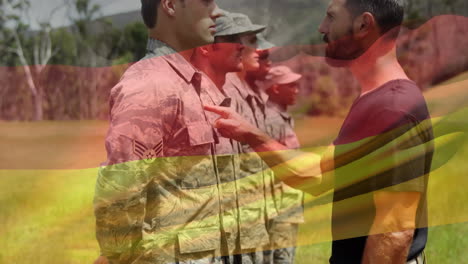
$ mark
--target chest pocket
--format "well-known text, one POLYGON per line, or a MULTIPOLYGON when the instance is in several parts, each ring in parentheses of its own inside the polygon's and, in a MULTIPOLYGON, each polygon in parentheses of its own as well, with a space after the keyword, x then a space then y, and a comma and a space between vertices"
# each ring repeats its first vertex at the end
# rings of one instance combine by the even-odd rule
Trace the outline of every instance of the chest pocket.
POLYGON ((263 170, 262 165, 262 160, 258 154, 248 145, 242 143, 241 148, 241 152, 239 155, 240 168, 241 172, 243 175, 240 177, 244 177, 249 176, 255 173, 257 173, 263 170))
POLYGON ((184 156, 178 158, 181 159, 174 165, 178 167, 179 180, 181 188, 196 188, 212 186, 216 184, 216 178, 214 165, 212 155, 212 147, 215 142, 211 125, 210 125, 204 121, 190 122, 186 127, 187 137, 186 136, 187 144, 184 152, 184 156))
POLYGON ((188 124, 187 126, 187 130, 189 138, 189 142, 190 146, 199 146, 201 145, 214 143, 214 136, 212 126, 207 123, 204 121, 196 121, 198 122, 193 122, 188 124))
POLYGON ((278 141, 283 144, 285 144, 286 132, 285 126, 282 124, 278 122, 277 123, 271 124, 270 123, 267 127, 267 130, 270 136, 274 139, 278 141))
POLYGON ((212 146, 215 142, 213 131, 212 127, 205 121, 188 122, 180 127, 173 135, 170 141, 165 145, 169 145, 172 152, 170 156, 184 156, 207 155, 211 155, 212 151, 212 146))

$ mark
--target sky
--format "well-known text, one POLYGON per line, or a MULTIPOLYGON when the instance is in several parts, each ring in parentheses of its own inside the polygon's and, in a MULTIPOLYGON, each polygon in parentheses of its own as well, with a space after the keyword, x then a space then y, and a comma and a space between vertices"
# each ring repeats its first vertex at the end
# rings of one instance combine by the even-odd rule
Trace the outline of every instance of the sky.
MULTIPOLYGON (((37 30, 38 26, 38 21, 50 21, 53 27, 60 27, 69 24, 68 13, 70 12, 69 8, 65 3, 71 0, 33 0, 31 3, 31 10, 28 15, 23 16, 25 20, 29 20, 32 28, 37 30), (56 12, 51 15, 52 10, 56 9, 58 8, 56 12)), ((140 7, 140 0, 91 0, 93 4, 95 3, 101 6, 102 15, 109 15, 138 10, 140 7)))

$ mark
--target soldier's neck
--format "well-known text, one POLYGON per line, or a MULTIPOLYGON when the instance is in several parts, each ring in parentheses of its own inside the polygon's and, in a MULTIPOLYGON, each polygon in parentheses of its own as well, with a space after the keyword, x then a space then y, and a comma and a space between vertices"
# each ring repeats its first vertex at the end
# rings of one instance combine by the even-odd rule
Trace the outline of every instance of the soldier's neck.
POLYGON ((287 112, 288 106, 287 104, 283 104, 278 102, 280 100, 276 100, 276 98, 275 98, 270 95, 268 101, 273 104, 277 107, 283 112, 287 112))
POLYGON ((207 73, 207 74, 214 83, 219 90, 223 93, 224 93, 223 87, 224 87, 226 80, 226 74, 228 73, 222 72, 217 71, 213 69, 212 70, 210 74, 207 73))
POLYGON ((247 72, 245 76, 245 80, 249 86, 255 93, 259 93, 259 88, 256 83, 257 79, 252 75, 247 72))
POLYGON ((361 87, 361 94, 363 94, 374 90, 388 82, 397 79, 408 79, 408 77, 398 62, 396 48, 396 44, 394 39, 385 36, 381 36, 373 43, 369 47, 361 56, 351 61, 349 68, 353 75, 357 80, 361 87))
POLYGON ((367 93, 380 87, 390 81, 398 79, 408 79, 408 77, 398 62, 395 48, 385 55, 369 58, 369 56, 360 58, 353 62, 350 68, 353 75, 358 81, 361 87, 361 94, 367 93))
POLYGON ((194 48, 190 44, 188 45, 178 39, 176 35, 167 27, 157 26, 154 28, 149 30, 149 37, 163 42, 173 49, 179 54, 184 57, 189 62, 194 52, 194 48))
POLYGON ((212 66, 206 58, 201 56, 197 56, 197 53, 195 53, 191 60, 191 63, 198 69, 206 74, 216 86, 220 91, 224 93, 223 89, 226 79, 226 73, 222 71, 217 70, 216 68, 212 66))

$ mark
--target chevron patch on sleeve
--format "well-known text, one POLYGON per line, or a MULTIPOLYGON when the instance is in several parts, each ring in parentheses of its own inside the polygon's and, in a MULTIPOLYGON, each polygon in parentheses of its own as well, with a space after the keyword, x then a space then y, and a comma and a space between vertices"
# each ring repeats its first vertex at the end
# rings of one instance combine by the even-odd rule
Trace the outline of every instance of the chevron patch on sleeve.
POLYGON ((163 152, 163 141, 162 139, 152 147, 148 147, 144 144, 143 143, 136 140, 133 140, 133 150, 134 154, 138 156, 141 160, 143 160, 148 163, 151 163, 155 161, 157 157, 161 157, 164 155, 163 152))

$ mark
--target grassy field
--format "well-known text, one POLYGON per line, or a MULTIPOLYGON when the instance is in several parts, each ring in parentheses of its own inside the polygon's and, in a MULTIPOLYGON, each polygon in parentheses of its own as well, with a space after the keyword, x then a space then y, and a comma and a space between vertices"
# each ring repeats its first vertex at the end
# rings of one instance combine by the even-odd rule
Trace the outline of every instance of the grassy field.
MULTIPOLYGON (((97 244, 94 237, 94 219, 92 209, 92 201, 98 165, 105 159, 104 139, 107 126, 105 122, 90 121, 84 122, 0 123, 0 188, 0 218, 3 222, 0 226, 0 263, 72 264, 91 263, 99 253, 97 244)), ((429 188, 429 217, 431 226, 427 252, 429 263, 443 264, 468 263, 468 191, 466 193, 468 165, 465 160, 468 155, 468 142, 461 142, 458 147, 458 152, 446 165, 432 173, 429 188)), ((327 263, 330 252, 330 233, 329 229, 330 205, 307 208, 306 218, 310 224, 301 225, 297 258, 297 264, 327 263)), ((466 75, 458 79, 431 90, 426 95, 432 113, 436 116, 446 115, 467 104, 466 75)), ((298 134, 303 146, 316 146, 325 144, 335 137, 342 120, 322 117, 297 120, 298 134)))

